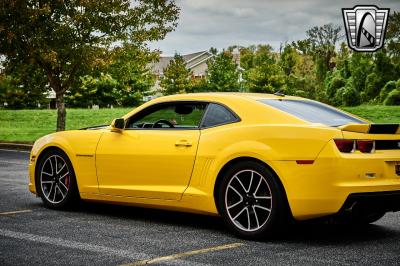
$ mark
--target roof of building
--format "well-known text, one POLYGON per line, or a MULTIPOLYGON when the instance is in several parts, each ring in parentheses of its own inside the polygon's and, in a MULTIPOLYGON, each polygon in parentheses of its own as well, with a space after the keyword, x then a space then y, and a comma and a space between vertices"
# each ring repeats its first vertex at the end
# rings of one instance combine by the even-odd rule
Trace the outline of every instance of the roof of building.
MULTIPOLYGON (((182 56, 185 61, 187 65, 187 68, 190 69, 206 61, 213 56, 210 52, 206 51, 201 51, 199 52, 183 55, 182 56), (203 55, 208 55, 204 58, 203 55)), ((159 74, 163 73, 164 69, 168 66, 170 62, 175 57, 171 56, 160 56, 159 61, 153 64, 152 68, 154 72, 159 74)))

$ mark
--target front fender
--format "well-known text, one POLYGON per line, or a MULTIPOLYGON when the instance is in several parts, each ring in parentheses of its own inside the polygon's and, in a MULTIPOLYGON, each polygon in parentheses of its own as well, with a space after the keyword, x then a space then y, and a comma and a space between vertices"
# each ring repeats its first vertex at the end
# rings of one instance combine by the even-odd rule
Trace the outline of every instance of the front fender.
POLYGON ((76 130, 70 131, 59 132, 47 135, 37 140, 34 144, 31 151, 29 172, 30 176, 30 190, 34 193, 36 193, 35 182, 35 170, 43 152, 50 148, 57 148, 65 152, 72 164, 77 181, 78 187, 80 193, 98 193, 98 185, 95 164, 95 154, 98 142, 101 136, 103 131, 99 130, 76 130))

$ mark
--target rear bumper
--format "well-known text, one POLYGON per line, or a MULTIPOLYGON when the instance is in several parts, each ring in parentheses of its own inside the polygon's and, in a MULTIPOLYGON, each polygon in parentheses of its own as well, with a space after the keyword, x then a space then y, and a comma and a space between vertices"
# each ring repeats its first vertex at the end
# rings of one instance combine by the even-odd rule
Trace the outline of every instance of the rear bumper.
POLYGON ((272 166, 281 179, 285 189, 292 214, 296 220, 304 220, 337 214, 344 208, 349 208, 349 204, 356 202, 360 207, 364 206, 381 211, 400 211, 400 176, 396 171, 396 165, 400 164, 400 151, 380 151, 373 154, 364 154, 358 153, 342 155, 332 143, 324 148, 316 159, 313 164, 298 165, 295 161, 274 161, 272 166))

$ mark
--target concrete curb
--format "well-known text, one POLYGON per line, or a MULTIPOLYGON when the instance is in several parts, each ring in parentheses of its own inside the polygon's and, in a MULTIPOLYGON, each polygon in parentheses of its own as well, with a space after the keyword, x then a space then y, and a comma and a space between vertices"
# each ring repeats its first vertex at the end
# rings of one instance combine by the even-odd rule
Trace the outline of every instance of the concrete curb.
POLYGON ((1 142, 0 143, 0 149, 20 150, 25 151, 29 151, 31 150, 33 145, 31 144, 12 143, 1 142))

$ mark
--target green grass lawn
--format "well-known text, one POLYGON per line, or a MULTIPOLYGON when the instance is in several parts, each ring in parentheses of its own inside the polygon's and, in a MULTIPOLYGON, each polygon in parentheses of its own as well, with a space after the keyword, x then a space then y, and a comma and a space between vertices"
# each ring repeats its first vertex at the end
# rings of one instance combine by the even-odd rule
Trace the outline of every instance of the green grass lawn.
POLYGON ((387 106, 375 105, 377 106, 361 105, 363 106, 351 107, 343 107, 342 109, 346 111, 376 123, 400 123, 400 106, 387 106))
MULTIPOLYGON (((32 142, 42 136, 55 131, 56 127, 57 110, 0 110, 0 141, 25 142, 32 142)), ((117 108, 113 109, 101 109, 97 110, 87 109, 67 109, 66 129, 77 129, 90 126, 106 124, 110 124, 113 119, 120 117, 133 109, 130 108, 117 108)))
MULTIPOLYGON (((0 141, 25 142, 32 142, 42 136, 55 131, 57 110, 0 110, 0 141)), ((98 110, 86 109, 67 109, 67 129, 77 129, 90 126, 105 124, 109 124, 114 118, 118 118, 132 110, 131 108, 117 108, 113 109, 102 109, 98 110)), ((344 110, 370 120, 376 123, 400 123, 400 106, 359 106, 357 107, 345 107, 344 110)))

